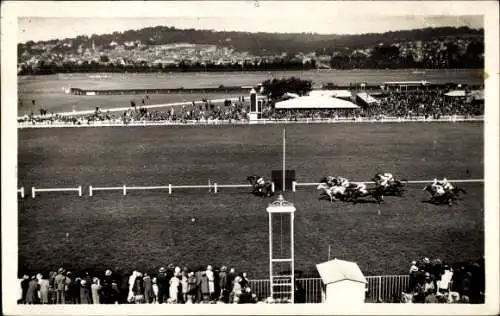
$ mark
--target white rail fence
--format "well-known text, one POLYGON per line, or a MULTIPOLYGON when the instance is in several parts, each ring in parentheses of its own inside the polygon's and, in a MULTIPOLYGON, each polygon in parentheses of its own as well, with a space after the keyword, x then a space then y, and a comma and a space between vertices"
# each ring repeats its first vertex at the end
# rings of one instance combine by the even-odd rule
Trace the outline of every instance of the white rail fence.
POLYGON ((36 196, 36 193, 39 192, 78 192, 78 196, 82 196, 82 186, 79 186, 75 188, 38 188, 32 187, 32 191, 31 189, 33 200, 36 196))
MULTIPOLYGON (((292 183, 292 192, 296 192, 297 188, 300 187, 317 187, 320 183, 317 182, 313 183, 312 182, 306 183, 308 182, 301 183, 294 181, 292 183)), ((458 179, 456 180, 448 180, 448 182, 453 183, 480 183, 484 182, 484 179, 458 179)), ((433 182, 433 180, 415 180, 413 181, 405 181, 405 183, 412 184, 428 184, 433 182)), ((354 181, 350 181, 350 183, 357 184, 373 184, 376 182, 370 181, 366 181, 360 182, 354 181)))
MULTIPOLYGON (((98 187, 90 185, 88 189, 89 196, 94 196, 95 191, 121 191, 124 196, 130 191, 139 190, 167 190, 170 195, 174 189, 208 189, 209 192, 218 193, 221 188, 251 188, 251 184, 218 184, 214 182, 206 185, 174 185, 170 184, 161 186, 129 186, 125 185, 121 186, 103 187, 98 187)), ((79 197, 83 195, 82 187, 81 185, 75 188, 38 188, 32 187, 31 191, 32 198, 35 198, 37 192, 78 192, 79 197)), ((304 183, 293 181, 292 184, 292 191, 296 192, 299 187, 314 187, 319 185, 319 183, 305 182, 304 183)), ((485 179, 459 179, 457 180, 448 180, 452 183, 483 183, 485 179)), ((433 180, 417 180, 413 181, 408 181, 407 184, 421 184, 432 183, 433 180)), ((25 191, 23 186, 16 191, 21 194, 21 198, 25 198, 25 191)), ((356 182, 351 183, 362 183, 366 184, 373 183, 372 181, 356 182)), ((272 188, 272 192, 275 192, 275 183, 271 181, 272 188)))
MULTIPOLYGON (((393 301, 395 297, 399 296, 401 292, 406 291, 409 284, 409 275, 384 275, 382 276, 366 276, 367 282, 367 289, 366 302, 378 302, 382 301, 388 303, 393 301)), ((321 278, 298 278, 297 281, 305 291, 305 303, 322 303, 322 288, 323 286, 321 278)), ((249 280, 251 288, 260 298, 265 298, 270 296, 270 283, 268 279, 263 279, 259 280, 249 280)))
MULTIPOLYGON (((218 184, 216 182, 206 185, 175 185, 169 184, 165 186, 129 186, 125 185, 121 186, 105 187, 98 187, 90 185, 88 189, 89 196, 94 196, 96 191, 121 191, 124 196, 129 192, 135 190, 168 190, 168 194, 172 194, 174 189, 203 189, 208 188, 209 192, 218 193, 221 188, 251 188, 251 184, 218 184)), ((37 192, 71 192, 73 191, 78 192, 79 196, 82 196, 82 186, 78 186, 77 188, 38 188, 32 187, 32 198, 35 198, 37 192)), ((21 194, 21 198, 25 197, 24 186, 16 191, 21 194)), ((275 184, 271 183, 272 187, 271 188, 274 193, 275 190, 275 184)))

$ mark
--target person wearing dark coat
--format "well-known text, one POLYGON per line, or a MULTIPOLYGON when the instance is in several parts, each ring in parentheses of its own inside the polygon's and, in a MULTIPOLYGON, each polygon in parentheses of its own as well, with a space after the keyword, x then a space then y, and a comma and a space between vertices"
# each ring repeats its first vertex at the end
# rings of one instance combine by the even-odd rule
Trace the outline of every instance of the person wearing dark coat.
POLYGON ((82 279, 80 283, 80 303, 83 304, 92 304, 91 292, 89 286, 88 288, 87 283, 85 279, 82 279))
POLYGON ((120 288, 119 286, 120 292, 119 304, 127 304, 128 302, 127 297, 128 299, 129 287, 129 277, 131 276, 126 273, 124 273, 121 275, 120 284, 120 288))
POLYGON ((132 289, 134 296, 134 303, 137 304, 143 304, 144 302, 144 285, 143 278, 141 273, 138 273, 134 281, 134 284, 132 289))
POLYGON ((145 273, 143 278, 144 288, 144 294, 145 302, 146 304, 150 304, 153 302, 154 296, 152 284, 152 280, 150 276, 146 273, 145 273))
POLYGON ((81 279, 77 277, 77 278, 74 279, 69 286, 69 290, 68 291, 71 305, 72 304, 80 304, 80 289, 81 285, 80 283, 81 279))
POLYGON ((113 280, 114 282, 114 277, 111 270, 106 270, 105 273, 104 277, 102 278, 101 289, 101 299, 102 299, 101 303, 104 304, 113 304, 114 302, 111 297, 113 291, 112 286, 113 280))
POLYGON ((166 303, 168 298, 169 292, 169 279, 167 279, 167 275, 165 267, 161 267, 157 276, 158 294, 158 303, 161 304, 165 302, 166 303))
POLYGON ((21 282, 22 293, 22 297, 21 301, 24 305, 26 302, 26 298, 29 286, 30 280, 28 275, 24 275, 23 278, 23 280, 21 282))
POLYGON ((219 299, 224 302, 228 303, 229 294, 230 292, 228 282, 227 268, 226 266, 222 266, 219 275, 219 280, 218 285, 219 283, 220 294, 219 299))

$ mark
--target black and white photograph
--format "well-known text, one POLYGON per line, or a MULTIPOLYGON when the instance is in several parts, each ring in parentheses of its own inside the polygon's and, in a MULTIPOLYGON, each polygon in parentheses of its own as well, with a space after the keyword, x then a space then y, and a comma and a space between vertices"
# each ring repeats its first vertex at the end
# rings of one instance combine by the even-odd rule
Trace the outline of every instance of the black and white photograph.
POLYGON ((161 314, 421 314, 495 315, 499 313, 498 215, 499 87, 498 3, 494 1, 256 1, 76 2, 2 2, 2 312, 8 315, 161 314))

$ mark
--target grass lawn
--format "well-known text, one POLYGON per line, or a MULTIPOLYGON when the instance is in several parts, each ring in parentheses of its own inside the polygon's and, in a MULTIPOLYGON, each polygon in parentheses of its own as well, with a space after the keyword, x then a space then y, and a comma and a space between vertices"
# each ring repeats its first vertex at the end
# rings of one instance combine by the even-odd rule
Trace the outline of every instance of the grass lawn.
MULTIPOLYGON (((221 184, 243 184, 249 174, 263 174, 269 177, 272 169, 281 169, 281 136, 283 125, 254 126, 40 129, 19 130, 19 187, 66 187, 85 186, 84 198, 72 193, 42 193, 35 199, 28 198, 19 201, 19 269, 52 269, 62 264, 73 270, 93 267, 100 269, 119 266, 126 269, 154 270, 171 262, 190 266, 226 264, 249 272, 250 278, 265 278, 268 272, 268 239, 266 206, 273 200, 251 196, 246 189, 223 189, 216 196, 204 190, 177 190, 170 196, 164 191, 134 191, 123 197, 120 192, 97 192, 94 197, 87 197, 87 185, 100 186, 182 184, 206 184, 209 177, 221 184)), ((406 273, 408 262, 424 256, 440 258, 448 262, 477 259, 484 255, 483 184, 461 184, 468 192, 465 198, 452 208, 423 203, 427 197, 419 185, 411 185, 404 198, 389 197, 378 215, 376 204, 364 203, 355 205, 318 201, 319 192, 312 188, 300 188, 297 193, 285 193, 285 198, 294 202, 297 208, 295 227, 296 268, 311 275, 315 273, 314 265, 327 259, 329 243, 332 247, 332 256, 358 262, 365 275, 406 273)), ((389 170, 398 178, 424 180, 443 176, 449 179, 483 178, 483 123, 411 123, 407 124, 345 124, 287 125, 287 167, 296 170, 298 182, 312 182, 327 174, 345 176, 352 180, 369 180, 376 171, 389 170)))

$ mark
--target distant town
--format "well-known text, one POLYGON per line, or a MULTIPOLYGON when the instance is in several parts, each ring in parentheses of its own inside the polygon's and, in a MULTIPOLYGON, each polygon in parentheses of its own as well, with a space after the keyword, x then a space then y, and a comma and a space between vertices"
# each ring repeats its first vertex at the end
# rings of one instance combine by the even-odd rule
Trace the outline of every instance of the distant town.
POLYGON ((210 36, 205 36, 207 31, 164 29, 160 27, 105 35, 79 36, 75 38, 18 44, 18 75, 65 73, 70 72, 150 72, 173 71, 228 71, 338 69, 372 68, 376 69, 395 68, 482 68, 484 63, 484 40, 483 31, 471 30, 467 28, 448 28, 419 30, 337 37, 329 37, 312 34, 307 41, 307 34, 300 34, 294 37, 288 35, 284 38, 278 34, 228 32, 210 32, 210 36))

